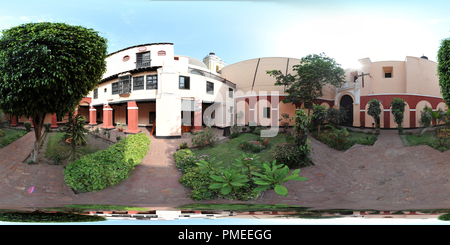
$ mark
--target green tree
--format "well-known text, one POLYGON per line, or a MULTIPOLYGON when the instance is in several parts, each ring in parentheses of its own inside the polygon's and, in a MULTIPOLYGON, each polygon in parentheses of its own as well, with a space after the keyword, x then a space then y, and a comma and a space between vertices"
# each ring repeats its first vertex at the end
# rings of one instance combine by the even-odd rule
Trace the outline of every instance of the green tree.
POLYGON ((312 109, 313 102, 319 97, 323 96, 322 88, 327 85, 331 85, 338 87, 345 83, 344 71, 336 61, 322 53, 319 55, 315 54, 306 56, 301 59, 300 64, 293 66, 293 71, 297 74, 293 75, 289 74, 284 75, 280 70, 265 71, 269 75, 276 78, 275 86, 285 86, 285 91, 288 95, 283 100, 284 103, 293 103, 297 99, 302 103, 304 103, 306 109, 312 109))
POLYGON ((450 108, 450 38, 448 38, 441 41, 441 45, 438 52, 438 68, 437 68, 439 79, 439 83, 442 95, 444 100, 449 108, 450 108))
POLYGON ((381 106, 379 101, 375 99, 371 99, 368 103, 369 105, 368 110, 368 114, 374 118, 376 126, 376 131, 378 135, 379 133, 380 125, 379 120, 380 122, 381 107, 379 106, 381 106))
POLYGON ((321 106, 317 104, 315 106, 314 104, 312 119, 311 119, 314 124, 317 125, 318 129, 318 133, 320 133, 320 127, 322 123, 326 120, 327 112, 325 106, 321 106))
POLYGON ((46 114, 53 114, 64 115, 75 108, 81 99, 97 86, 106 70, 107 40, 99 36, 97 31, 79 26, 74 26, 62 23, 53 23, 45 22, 41 23, 28 23, 2 31, 0 39, 0 107, 6 113, 16 116, 32 117, 36 139, 31 157, 34 162, 38 162, 38 155, 44 118, 46 114))
POLYGON ((404 112, 406 104, 407 103, 403 100, 399 98, 394 98, 391 102, 391 111, 394 117, 394 121, 398 124, 397 128, 400 134, 401 133, 402 133, 403 128, 402 125, 404 117, 404 112))

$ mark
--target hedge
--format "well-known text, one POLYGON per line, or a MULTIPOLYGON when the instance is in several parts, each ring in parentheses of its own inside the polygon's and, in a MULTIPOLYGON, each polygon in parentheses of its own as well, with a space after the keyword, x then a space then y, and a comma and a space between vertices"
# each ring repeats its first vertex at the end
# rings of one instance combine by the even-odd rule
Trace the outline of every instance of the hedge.
POLYGON ((101 216, 82 215, 73 213, 40 213, 33 212, 31 213, 0 213, 0 221, 7 222, 36 222, 40 223, 43 222, 47 223, 70 222, 89 222, 106 221, 106 218, 101 216))
POLYGON ((151 142, 149 137, 143 133, 140 133, 135 135, 131 135, 123 139, 114 145, 110 146, 108 149, 89 154, 71 163, 65 168, 64 172, 66 184, 74 190, 81 192, 98 191, 103 189, 108 186, 112 186, 129 177, 137 164, 138 166, 146 154, 149 148, 151 142))

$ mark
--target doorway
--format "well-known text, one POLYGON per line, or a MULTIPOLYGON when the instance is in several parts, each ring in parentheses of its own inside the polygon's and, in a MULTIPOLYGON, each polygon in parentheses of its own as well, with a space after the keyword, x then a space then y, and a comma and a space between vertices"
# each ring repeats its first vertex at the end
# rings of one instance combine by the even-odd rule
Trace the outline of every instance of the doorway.
POLYGON ((346 114, 347 116, 345 120, 341 122, 341 125, 349 126, 353 126, 353 101, 352 97, 348 95, 344 95, 341 99, 340 104, 340 108, 344 108, 346 110, 346 114))

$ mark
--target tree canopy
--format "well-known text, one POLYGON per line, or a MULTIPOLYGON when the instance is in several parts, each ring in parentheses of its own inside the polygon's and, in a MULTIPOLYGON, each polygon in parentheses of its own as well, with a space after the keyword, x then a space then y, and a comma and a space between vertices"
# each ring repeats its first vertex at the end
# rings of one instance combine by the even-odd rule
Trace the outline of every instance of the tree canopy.
POLYGON ((305 103, 305 108, 312 109, 312 103, 319 97, 323 96, 322 90, 324 86, 331 85, 338 87, 345 83, 344 76, 345 72, 333 58, 327 57, 323 52, 319 55, 315 54, 306 56, 301 59, 300 64, 293 66, 293 70, 296 74, 293 75, 289 74, 284 74, 278 70, 267 71, 268 74, 276 78, 276 81, 275 85, 280 86, 286 86, 284 91, 288 94, 283 101, 285 103, 294 103, 294 100, 298 99, 301 103, 305 103))
MULTIPOLYGON (((80 100, 96 87, 106 70, 107 40, 99 35, 97 31, 79 26, 74 26, 63 23, 55 23, 44 22, 25 24, 2 31, 0 39, 0 108, 6 113, 16 116, 32 117, 35 129, 36 143, 40 141, 40 135, 45 115, 49 113, 53 114, 64 115, 73 110, 80 100)), ((35 155, 38 150, 35 142, 35 155)))
POLYGON ((441 41, 441 45, 438 52, 438 68, 439 84, 441 89, 441 93, 448 107, 450 107, 450 38, 448 38, 441 41))

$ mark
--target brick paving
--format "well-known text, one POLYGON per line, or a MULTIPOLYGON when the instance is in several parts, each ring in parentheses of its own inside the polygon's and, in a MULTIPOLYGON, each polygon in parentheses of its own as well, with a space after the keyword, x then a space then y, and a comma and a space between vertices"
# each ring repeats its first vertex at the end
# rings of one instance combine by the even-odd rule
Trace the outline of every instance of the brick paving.
MULTIPOLYGON (((300 175, 309 179, 305 181, 293 181, 285 183, 289 192, 287 197, 281 197, 272 190, 267 191, 257 199, 246 202, 225 200, 204 200, 203 203, 248 203, 271 204, 281 203, 309 207, 316 209, 342 208, 349 209, 375 209, 384 210, 450 208, 450 151, 442 153, 427 146, 404 146, 395 130, 382 130, 378 140, 374 146, 366 146, 356 145, 345 152, 339 152, 310 137, 314 152, 312 158, 315 165, 301 169, 300 175)), ((0 208, 54 207, 72 204, 96 204, 125 205, 169 209, 182 204, 197 203, 186 198, 190 190, 184 188, 178 181, 182 174, 175 167, 172 155, 181 142, 190 142, 189 134, 184 134, 181 139, 157 139, 151 136, 148 129, 141 128, 151 139, 150 149, 140 165, 135 170, 130 178, 116 185, 97 192, 76 194, 64 183, 63 166, 43 165, 30 165, 23 162, 31 152, 34 141, 34 133, 30 133, 13 143, 0 149, 0 208), (30 186, 35 186, 35 190, 31 195, 27 191, 30 186)), ((222 131, 218 129, 218 133, 221 137, 222 131)))

